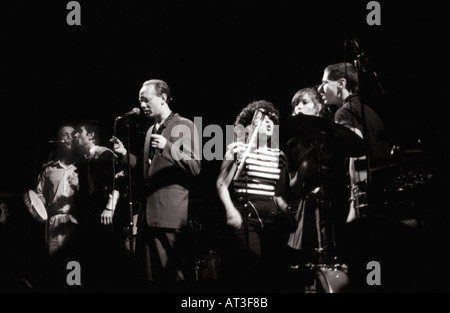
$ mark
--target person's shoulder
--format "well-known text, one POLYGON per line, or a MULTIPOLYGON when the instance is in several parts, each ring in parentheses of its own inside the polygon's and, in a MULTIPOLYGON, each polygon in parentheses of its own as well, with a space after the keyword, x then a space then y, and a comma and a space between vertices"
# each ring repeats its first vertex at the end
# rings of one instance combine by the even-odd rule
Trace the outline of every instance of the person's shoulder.
POLYGON ((285 154, 280 148, 267 148, 265 152, 265 153, 270 154, 276 156, 283 156, 284 158, 285 154))
POLYGON ((298 146, 300 142, 298 138, 298 137, 293 136, 295 137, 291 137, 288 141, 286 145, 287 149, 288 150, 292 149, 298 146))
POLYGON ((176 114, 171 123, 169 123, 168 127, 176 127, 180 125, 182 125, 182 127, 188 127, 189 129, 193 129, 195 125, 193 121, 190 119, 176 114))
POLYGON ((335 113, 334 117, 334 121, 338 123, 342 120, 350 118, 352 115, 352 111, 355 111, 353 110, 352 110, 351 106, 346 104, 339 108, 335 113))
POLYGON ((286 157, 286 155, 282 150, 278 149, 277 153, 282 157, 286 157))
POLYGON ((54 167, 57 163, 59 161, 54 160, 50 160, 52 161, 49 161, 45 163, 41 166, 41 171, 45 171, 52 167, 54 167))
POLYGON ((110 149, 104 146, 98 146, 95 152, 96 156, 99 157, 109 157, 115 155, 113 151, 110 149))
POLYGON ((180 124, 193 125, 194 123, 191 119, 178 115, 179 116, 179 120, 178 121, 180 124))

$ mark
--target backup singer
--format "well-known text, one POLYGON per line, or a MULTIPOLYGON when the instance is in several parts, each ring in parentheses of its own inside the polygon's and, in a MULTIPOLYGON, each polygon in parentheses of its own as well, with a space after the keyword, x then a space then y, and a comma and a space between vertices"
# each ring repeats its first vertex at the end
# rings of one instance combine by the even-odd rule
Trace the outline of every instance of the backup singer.
POLYGON ((232 231, 233 244, 230 263, 228 265, 229 272, 227 276, 231 283, 233 288, 248 288, 252 290, 279 290, 281 282, 281 274, 286 232, 285 223, 290 216, 284 194, 287 175, 287 167, 285 155, 280 149, 269 146, 274 141, 274 129, 279 120, 279 113, 272 103, 263 100, 250 103, 238 115, 235 122, 235 127, 243 126, 251 132, 258 132, 256 138, 261 137, 267 140, 249 140, 245 143, 241 142, 235 142, 228 146, 216 184, 218 195, 226 213, 226 220, 232 231), (264 112, 258 119, 258 112, 264 112), (236 173, 242 167, 242 172, 236 173))

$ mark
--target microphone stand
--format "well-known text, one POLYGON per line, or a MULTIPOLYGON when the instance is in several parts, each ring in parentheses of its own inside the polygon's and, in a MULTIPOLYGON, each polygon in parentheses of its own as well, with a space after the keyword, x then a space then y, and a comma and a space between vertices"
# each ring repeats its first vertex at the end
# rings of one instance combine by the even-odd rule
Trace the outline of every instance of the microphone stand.
MULTIPOLYGON (((134 224, 133 219, 133 212, 132 189, 131 169, 130 158, 130 130, 129 119, 127 119, 127 154, 126 152, 127 158, 128 181, 127 188, 128 195, 129 217, 129 224, 128 228, 129 244, 129 252, 132 256, 133 252, 133 228, 134 224)), ((114 122, 114 137, 116 137, 116 124, 118 120, 122 118, 120 115, 114 122)), ((114 183, 115 181, 115 166, 113 163, 114 173, 114 183)))
POLYGON ((324 207, 322 177, 322 163, 321 152, 320 141, 318 140, 313 144, 316 146, 318 155, 318 183, 319 187, 318 194, 318 205, 315 210, 316 230, 317 235, 318 245, 317 251, 319 255, 318 265, 320 266, 324 265, 326 261, 324 255, 325 253, 323 243, 324 234, 322 232, 322 223, 323 223, 322 219, 324 207))
MULTIPOLYGON (((362 120, 361 118, 362 127, 362 131, 365 148, 367 177, 366 182, 367 186, 367 190, 370 190, 372 182, 370 169, 371 165, 370 146, 368 140, 368 134, 366 118, 365 111, 365 92, 363 86, 359 86, 360 91, 359 94, 360 98, 361 110, 362 120)), ((364 53, 360 48, 358 44, 355 39, 347 38, 344 43, 345 49, 349 40, 356 52, 356 57, 354 60, 354 66, 357 71, 358 75, 358 80, 361 82, 363 78, 363 74, 365 71, 361 60, 364 56, 367 60, 367 58, 364 53)), ((380 91, 384 94, 384 89, 380 91)), ((375 78, 377 73, 374 73, 375 78)))
MULTIPOLYGON (((254 143, 258 138, 258 134, 259 128, 263 120, 261 119, 257 124, 248 143, 248 147, 244 152, 241 160, 237 170, 232 181, 236 181, 239 177, 242 171, 247 157, 251 150, 254 143)), ((247 252, 250 249, 249 244, 248 218, 248 177, 246 174, 244 178, 245 184, 244 183, 245 193, 244 216, 244 230, 246 238, 246 242, 247 252)))
POLYGON ((129 250, 130 248, 129 252, 131 255, 134 253, 133 242, 134 244, 133 235, 133 228, 134 224, 133 219, 133 211, 132 190, 131 165, 130 164, 130 126, 129 119, 127 119, 127 158, 128 180, 128 192, 129 220, 129 246, 130 244, 129 250))
MULTIPOLYGON (((366 160, 367 178, 367 187, 370 191, 371 183, 371 174, 370 169, 371 167, 370 146, 368 142, 368 134, 366 118, 365 111, 365 98, 363 90, 360 85, 360 99, 362 119, 361 119, 363 131, 363 137, 365 145, 366 160)), ((356 59, 354 61, 355 68, 357 69, 359 80, 361 81, 363 70, 361 64, 360 58, 363 54, 358 54, 356 59)))
POLYGON ((247 157, 250 152, 252 146, 258 136, 258 132, 259 128, 262 123, 262 119, 260 122, 259 120, 256 126, 249 141, 247 149, 244 152, 241 161, 235 174, 233 180, 237 180, 241 173, 243 169, 245 161, 247 157))

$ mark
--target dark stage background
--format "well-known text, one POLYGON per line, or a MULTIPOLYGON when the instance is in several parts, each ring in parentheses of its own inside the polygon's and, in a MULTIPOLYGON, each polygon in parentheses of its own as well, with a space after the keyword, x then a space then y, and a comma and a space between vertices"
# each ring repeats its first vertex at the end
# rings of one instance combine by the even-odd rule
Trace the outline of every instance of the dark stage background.
MULTIPOLYGON (((283 119, 290 113, 290 99, 299 88, 320 84, 324 67, 331 63, 354 58, 351 49, 344 50, 345 38, 355 37, 371 61, 387 96, 372 105, 382 117, 393 139, 412 145, 419 137, 434 148, 448 150, 448 126, 445 108, 449 81, 445 27, 446 13, 440 6, 431 2, 420 6, 406 2, 393 4, 381 0, 381 26, 369 26, 366 22, 366 1, 248 1, 81 1, 81 26, 67 26, 66 1, 48 2, 19 1, 1 5, 1 82, 0 86, 2 141, 0 191, 21 192, 32 186, 38 169, 47 159, 52 147, 47 141, 53 139, 56 128, 65 121, 75 123, 83 118, 95 118, 102 122, 108 137, 113 131, 114 118, 139 105, 138 92, 142 81, 152 78, 160 78, 167 81, 173 93, 173 109, 189 118, 202 117, 204 125, 213 124, 224 125, 233 123, 236 115, 243 106, 254 100, 265 99, 272 101, 279 109, 283 119)), ((131 131, 139 135, 149 123, 139 117, 132 120, 131 131)), ((205 181, 215 174, 216 162, 205 162, 205 181)), ((116 125, 119 137, 126 139, 125 120, 116 125)), ((141 149, 139 140, 133 140, 132 149, 141 149)))
MULTIPOLYGON (((0 87, 1 115, 0 191, 7 195, 18 195, 33 187, 40 166, 47 161, 52 149, 48 141, 54 139, 56 129, 65 122, 76 123, 84 118, 98 119, 104 126, 107 139, 112 135, 115 118, 139 105, 138 92, 143 81, 152 78, 161 78, 169 84, 174 98, 171 107, 188 118, 202 117, 204 126, 211 124, 232 124, 240 109, 251 101, 263 99, 271 101, 279 108, 283 121, 290 113, 290 100, 299 88, 320 84, 324 68, 329 64, 354 58, 351 49, 343 49, 346 38, 355 38, 371 61, 386 95, 381 97, 376 89, 368 88, 371 95, 369 102, 385 122, 391 142, 409 149, 425 149, 431 155, 430 170, 444 177, 447 173, 449 145, 449 124, 447 115, 449 78, 447 21, 448 12, 436 1, 416 2, 381 1, 381 26, 369 26, 366 21, 368 1, 258 1, 254 0, 164 1, 78 1, 81 5, 81 26, 70 26, 66 24, 67 1, 25 1, 3 2, 0 6, 0 87)), ((215 181, 221 161, 205 161, 194 194, 208 205, 215 203, 215 181)), ((139 116, 130 119, 132 153, 140 153, 142 136, 150 122, 139 116)), ((122 119, 117 125, 117 136, 126 141, 126 122, 122 119)), ((283 144, 287 135, 281 127, 283 144)), ((439 190, 438 198, 446 198, 439 190)))

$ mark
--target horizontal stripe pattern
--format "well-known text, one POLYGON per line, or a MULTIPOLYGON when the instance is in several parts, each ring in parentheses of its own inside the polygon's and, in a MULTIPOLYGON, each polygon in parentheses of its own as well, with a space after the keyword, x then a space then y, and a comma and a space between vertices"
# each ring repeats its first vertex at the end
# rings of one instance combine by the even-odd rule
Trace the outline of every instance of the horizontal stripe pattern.
POLYGON ((237 194, 245 194, 269 196, 275 196, 275 186, 280 177, 281 170, 279 162, 281 150, 277 149, 271 149, 267 148, 265 149, 257 149, 251 153, 249 153, 240 176, 233 184, 234 192, 237 194))

